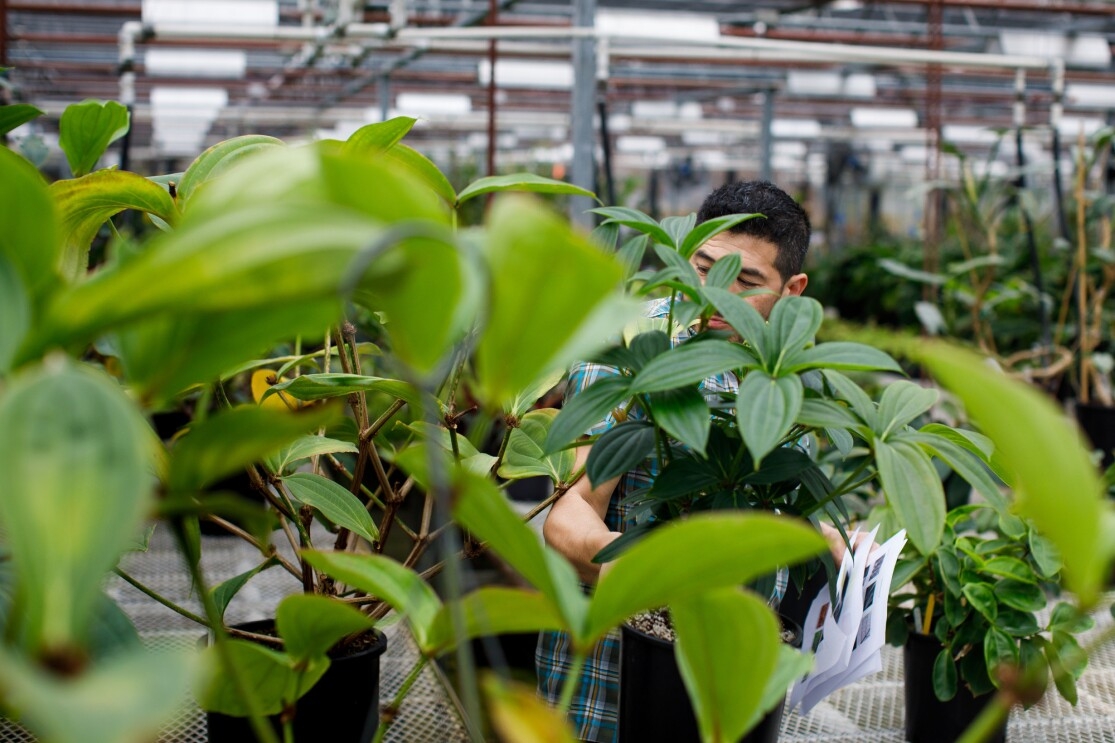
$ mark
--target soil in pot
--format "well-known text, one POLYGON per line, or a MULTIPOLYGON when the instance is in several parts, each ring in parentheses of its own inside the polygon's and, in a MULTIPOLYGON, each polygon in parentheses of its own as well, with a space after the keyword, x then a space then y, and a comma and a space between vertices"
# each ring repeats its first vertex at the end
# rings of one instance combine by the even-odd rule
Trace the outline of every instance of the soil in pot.
MULTIPOLYGON (((297 702, 293 727, 296 741, 329 741, 333 743, 366 743, 373 738, 379 722, 379 699, 380 659, 387 646, 386 637, 377 629, 348 646, 339 654, 330 653, 330 667, 314 687, 297 702)), ((207 716, 210 743, 244 743, 255 739, 248 719, 209 712, 207 716)), ((273 619, 234 625, 239 629, 260 634, 273 634, 273 619)), ((282 730, 278 714, 269 718, 281 740, 282 730)))
MULTIPOLYGON (((932 671, 935 660, 943 647, 933 635, 911 633, 904 648, 905 680, 906 740, 912 743, 954 743, 992 699, 992 693, 974 698, 964 682, 959 684, 957 694, 947 702, 940 701, 933 690, 932 671)), ((1006 737, 1006 723, 989 739, 989 743, 1005 743, 1006 737)))
MULTIPOLYGON (((619 743, 661 740, 673 743, 697 743, 700 739, 698 725, 674 655, 672 628, 664 611, 641 614, 620 627, 622 639, 620 679, 619 743)), ((780 730, 784 705, 784 700, 761 720, 757 726, 741 739, 739 743, 775 743, 780 730)), ((784 633, 784 641, 800 643, 800 631, 784 633)))

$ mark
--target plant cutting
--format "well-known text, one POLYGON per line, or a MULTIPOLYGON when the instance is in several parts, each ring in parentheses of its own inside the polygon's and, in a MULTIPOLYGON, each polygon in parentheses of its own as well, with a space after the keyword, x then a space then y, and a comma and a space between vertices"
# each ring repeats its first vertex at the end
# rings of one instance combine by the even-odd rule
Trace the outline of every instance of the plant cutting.
MULTIPOLYGON (((910 590, 893 594, 888 636, 892 643, 905 646, 906 667, 907 741, 952 741, 964 731, 1010 673, 1023 674, 1031 684, 1043 686, 1051 675, 1060 694, 1071 703, 1076 703, 1076 683, 1088 661, 1073 635, 1092 627, 1092 620, 1064 601, 1057 602, 1049 613, 1044 612, 1059 591, 1060 561, 1054 546, 1022 518, 981 505, 968 505, 949 512, 943 542, 933 554, 900 562, 893 583, 897 587, 908 581, 910 590)), ((996 739, 1005 738, 1005 724, 996 739)))

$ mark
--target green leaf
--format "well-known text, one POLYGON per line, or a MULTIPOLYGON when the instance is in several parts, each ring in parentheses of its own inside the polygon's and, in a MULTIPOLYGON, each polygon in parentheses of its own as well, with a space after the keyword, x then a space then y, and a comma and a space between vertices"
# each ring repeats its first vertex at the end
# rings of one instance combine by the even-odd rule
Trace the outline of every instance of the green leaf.
POLYGON ((171 453, 167 484, 172 491, 193 493, 271 454, 281 450, 293 441, 335 420, 341 411, 335 408, 314 408, 293 412, 271 410, 248 404, 224 411, 192 426, 189 432, 177 441, 171 453))
POLYGON ((662 228, 670 235, 675 246, 680 246, 685 236, 693 230, 696 225, 696 214, 692 212, 683 216, 666 216, 661 221, 662 228))
POLYGON ((854 428, 863 424, 853 415, 846 406, 835 401, 826 399, 807 398, 803 400, 796 423, 816 428, 835 428, 839 429, 854 428))
POLYGON ((940 479, 927 454, 917 445, 901 440, 886 442, 877 440, 874 445, 876 459, 881 485, 888 502, 916 548, 924 555, 932 553, 940 542, 944 530, 945 514, 945 499, 940 479))
POLYGON ((658 392, 699 383, 708 377, 741 367, 749 360, 747 353, 737 345, 725 340, 704 340, 684 343, 654 358, 636 375, 631 385, 631 393, 658 392))
POLYGON ((958 680, 956 666, 948 647, 942 649, 935 660, 932 671, 932 681, 935 694, 940 701, 944 702, 952 699, 957 692, 958 680))
POLYGON ((73 174, 78 177, 85 175, 93 170, 97 162, 110 144, 121 137, 129 130, 130 114, 126 107, 116 102, 87 100, 81 103, 68 106, 60 117, 59 126, 59 143, 66 156, 73 174))
POLYGON ((371 542, 378 540, 379 532, 364 505, 354 494, 337 483, 321 476, 310 473, 297 473, 282 478, 295 499, 318 510, 325 518, 337 525, 347 529, 371 542))
POLYGON ((477 179, 464 188, 457 196, 457 205, 459 206, 468 200, 482 194, 511 191, 552 194, 564 194, 588 197, 600 202, 593 192, 563 181, 548 178, 527 172, 496 176, 490 176, 477 179))
MULTIPOLYGON (((728 230, 744 222, 757 217, 764 218, 762 214, 734 214, 707 220, 698 225, 689 232, 679 246, 678 251, 682 257, 689 259, 698 248, 715 235, 728 230)), ((738 269, 732 275, 733 281, 738 273, 738 269)))
POLYGON ((888 371, 899 373, 903 371, 896 361, 887 353, 863 344, 848 342, 833 341, 820 344, 789 355, 781 368, 785 372, 800 372, 808 369, 821 368, 860 371, 888 371))
POLYGON ((623 271, 613 257, 605 254, 556 215, 525 197, 504 197, 495 203, 490 213, 486 255, 492 273, 487 324, 478 341, 474 358, 478 397, 492 407, 502 407, 545 372, 561 367, 599 346, 610 336, 614 336, 639 309, 616 293, 623 271), (561 265, 562 271, 555 273, 554 266, 561 265))
POLYGON ((0 685, 5 688, 6 709, 19 710, 21 722, 40 739, 63 743, 110 743, 156 739, 160 730, 169 725, 187 703, 190 681, 196 674, 196 665, 189 652, 180 648, 155 650, 136 648, 91 667, 76 677, 64 677, 44 670, 0 649, 0 685))
POLYGON ((229 604, 235 596, 251 578, 263 571, 279 563, 277 558, 272 556, 249 570, 239 574, 211 588, 210 593, 218 611, 218 615, 223 618, 229 604))
POLYGON ((1084 607, 1095 602, 1107 563, 1101 535, 1101 484, 1080 434, 1050 400, 1026 384, 1011 380, 988 367, 979 357, 960 349, 937 343, 923 343, 917 347, 919 361, 927 366, 943 385, 962 400, 972 418, 993 441, 1015 487, 1018 512, 1027 517, 1057 546, 1064 558, 1066 585, 1077 593, 1084 607))
POLYGON ((177 186, 177 197, 180 203, 187 204, 196 190, 213 179, 223 174, 246 157, 254 155, 274 147, 285 147, 281 140, 269 136, 253 134, 235 137, 218 143, 205 150, 188 167, 177 186))
POLYGON ((527 413, 520 421, 520 425, 511 432, 503 462, 498 474, 505 479, 517 479, 539 475, 548 477, 557 485, 568 483, 573 473, 575 461, 575 453, 571 450, 563 450, 547 455, 544 446, 548 434, 558 413, 555 409, 541 409, 527 413))
MULTIPOLYGON (((925 426, 918 434, 902 437, 921 445, 940 458, 952 469, 971 485, 997 510, 1004 510, 1009 506, 999 486, 992 478, 981 460, 970 450, 956 444, 957 437, 950 437, 937 433, 923 433, 931 426, 925 426)), ((943 428, 934 424, 933 430, 938 431, 943 428)))
POLYGON ((380 392, 405 401, 414 406, 421 407, 421 392, 409 383, 394 379, 343 373, 321 373, 319 374, 304 374, 287 381, 277 383, 268 390, 268 395, 282 391, 299 400, 310 401, 346 396, 357 392, 380 392))
POLYGON ((1019 651, 1017 645, 1017 641, 993 625, 987 631, 984 641, 984 654, 986 666, 990 677, 993 681, 997 680, 996 668, 1004 664, 1017 665, 1019 660, 1019 651))
POLYGON ((1078 702, 1078 695, 1074 676, 1063 661, 1055 643, 1047 643, 1043 648, 1057 689, 1061 696, 1074 705, 1078 702))
MULTIPOLYGON (((246 689, 254 696, 263 715, 273 715, 281 712, 285 704, 293 702, 296 688, 304 695, 323 675, 330 665, 329 658, 316 658, 304 666, 304 670, 297 673, 290 655, 244 640, 228 640, 226 649, 239 673, 246 689)), ((249 709, 237 691, 235 685, 218 658, 215 647, 209 646, 202 652, 202 662, 212 669, 207 682, 195 690, 196 697, 202 709, 239 717, 248 717, 249 709)))
POLYGON ((981 572, 988 574, 1029 583, 1036 583, 1036 576, 1034 571, 1021 560, 1012 557, 998 556, 989 560, 980 568, 981 572))
POLYGON ((587 636, 595 638, 636 612, 685 600, 716 588, 743 584, 780 566, 790 565, 824 550, 824 541, 813 529, 789 518, 758 512, 698 514, 684 520, 671 522, 653 531, 618 559, 598 583, 587 620, 587 636), (678 560, 678 555, 687 555, 687 560, 678 560))
POLYGON ((769 677, 773 674, 779 654, 779 625, 770 609, 755 595, 736 588, 725 588, 671 604, 671 617, 678 635, 675 649, 679 670, 691 700, 703 741, 736 741, 746 732, 748 724, 755 718, 769 677))
POLYGON ((899 380, 887 386, 883 392, 878 409, 878 421, 876 431, 881 438, 886 439, 889 434, 901 432, 906 425, 931 408, 938 401, 939 393, 936 389, 923 387, 913 382, 899 380))
POLYGON ((57 282, 61 248, 55 206, 41 174, 27 161, 7 148, 0 146, 0 253, 11 265, 22 279, 27 294, 35 302, 57 282))
POLYGON ((12 104, 0 106, 0 135, 5 135, 20 126, 44 114, 40 109, 29 104, 12 104))
POLYGON ((649 408, 656 423, 669 435, 687 447, 703 455, 708 440, 711 423, 709 407, 704 397, 695 386, 691 386, 649 394, 649 408))
POLYGON ((1039 611, 1046 606, 1046 597, 1043 590, 1035 584, 1009 579, 997 581, 994 587, 994 592, 999 602, 1018 610, 1028 612, 1039 611))
POLYGON ((999 615, 995 623, 997 627, 1009 635, 1026 638, 1036 635, 1041 629, 1033 613, 1028 611, 1020 611, 1010 608, 1004 608, 999 611, 999 615))
POLYGON ((733 252, 725 255, 716 261, 709 270, 705 278, 705 288, 717 288, 726 290, 736 282, 741 265, 740 253, 733 252))
POLYGON ((1044 578, 1052 578, 1060 571, 1062 564, 1060 553, 1051 541, 1034 530, 1030 530, 1028 539, 1032 557, 1037 567, 1039 575, 1044 578))
POLYGON ((99 602, 103 578, 130 544, 153 505, 153 483, 149 469, 153 446, 149 428, 132 403, 114 380, 61 358, 52 358, 46 366, 11 379, 0 399, 0 529, 15 572, 15 600, 7 634, 33 653, 71 653, 87 636, 91 613, 99 602))
POLYGON ((406 615, 417 645, 427 655, 434 650, 430 642, 433 623, 442 605, 432 588, 416 573, 390 558, 376 554, 358 554, 335 552, 303 551, 302 556, 312 566, 341 582, 382 599, 400 613, 406 615))
POLYGON ((536 403, 540 404, 540 398, 559 384, 564 376, 564 370, 556 369, 549 372, 544 373, 527 387, 521 390, 509 404, 505 406, 504 412, 516 418, 522 418, 536 403))
POLYGON ((312 594, 292 594, 282 599, 276 610, 276 628, 284 643, 285 652, 297 662, 309 660, 319 656, 325 656, 331 647, 347 636, 371 629, 374 625, 374 621, 357 609, 330 597, 312 594))
POLYGON ((343 153, 357 152, 367 155, 372 155, 389 150, 409 133, 418 120, 410 117, 398 116, 382 122, 372 123, 359 128, 346 140, 342 148, 343 153))
POLYGON ((351 443, 317 435, 307 435, 296 440, 278 454, 276 472, 281 474, 286 472, 289 467, 297 462, 327 453, 355 453, 359 451, 358 447, 351 443))
POLYGON ((523 576, 527 582, 543 593, 564 619, 564 626, 579 639, 582 637, 583 621, 589 601, 581 591, 577 577, 571 565, 549 548, 544 546, 537 536, 510 507, 505 497, 489 479, 473 476, 464 476, 460 481, 458 497, 454 510, 454 520, 488 544, 492 550, 523 576))
POLYGON ((704 290, 706 296, 726 322, 739 333, 741 339, 747 343, 765 366, 767 357, 765 338, 766 322, 756 308, 735 293, 707 285, 704 290))
POLYGON ((1072 605, 1065 602, 1058 602, 1051 613, 1050 627, 1058 632, 1077 633, 1086 631, 1095 626, 1095 620, 1072 605))
POLYGON ((382 156, 389 162, 402 166, 406 169, 439 196, 448 206, 456 203, 456 191, 440 169, 431 161, 423 155, 410 147, 402 144, 396 144, 382 156))
POLYGON ((994 623, 998 616, 998 604, 996 598, 996 592, 990 583, 973 583, 962 586, 962 592, 972 606, 990 622, 994 623))
POLYGON ((875 405, 865 391, 857 384, 841 372, 829 369, 822 369, 822 373, 828 385, 832 387, 838 398, 848 403, 857 416, 861 419, 873 430, 877 430, 877 411, 875 405))
POLYGON ((790 354, 811 343, 822 321, 823 309, 817 300, 800 296, 787 296, 774 303, 765 332, 765 343, 768 354, 772 357, 774 367, 771 372, 776 373, 780 370, 784 359, 790 354))
POLYGON ((23 281, 15 266, 4 254, 0 252, 0 377, 5 376, 11 368, 12 361, 21 342, 31 325, 31 314, 30 299, 24 287, 23 281))
POLYGON ((592 446, 586 464, 586 473, 594 487, 598 487, 603 483, 641 465, 645 459, 653 453, 656 439, 656 428, 646 421, 632 420, 617 425, 603 434, 592 446))
POLYGON ((437 654, 442 654, 454 648, 460 642, 466 642, 477 637, 493 637, 500 634, 534 632, 542 630, 563 630, 565 626, 560 615, 549 598, 543 594, 535 591, 499 586, 486 586, 469 593, 454 604, 447 604, 442 607, 434 622, 430 641, 437 654), (459 609, 463 618, 463 633, 458 637, 454 630, 452 616, 459 609))
POLYGON ((492 725, 500 740, 517 741, 524 743, 575 743, 576 739, 564 714, 548 705, 536 692, 535 688, 518 682, 509 682, 493 671, 481 674, 481 684, 492 725))
POLYGON ((659 244, 671 247, 676 247, 672 238, 654 219, 639 211, 631 208, 614 206, 595 208, 588 211, 605 217, 608 222, 614 222, 629 227, 649 236, 653 240, 659 244))
POLYGON ((173 225, 177 220, 177 208, 166 190, 144 177, 126 171, 107 170, 95 172, 77 179, 57 181, 49 187, 59 209, 63 236, 66 246, 61 262, 61 269, 64 276, 75 280, 86 272, 90 246, 101 226, 114 215, 129 208, 155 215, 173 225))
POLYGON ((804 392, 800 378, 794 375, 774 378, 761 370, 754 370, 745 376, 739 387, 736 417, 743 439, 757 466, 761 463, 763 457, 773 450, 792 427, 802 406, 804 392))
POLYGON ((944 274, 926 272, 913 269, 897 261, 890 259, 880 259, 877 264, 886 271, 894 275, 921 283, 939 286, 943 285, 948 282, 949 277, 944 274))
POLYGON ((584 434, 591 428, 603 420, 630 397, 630 378, 621 376, 609 376, 598 379, 591 385, 568 400, 551 426, 544 448, 549 453, 564 447, 584 434))

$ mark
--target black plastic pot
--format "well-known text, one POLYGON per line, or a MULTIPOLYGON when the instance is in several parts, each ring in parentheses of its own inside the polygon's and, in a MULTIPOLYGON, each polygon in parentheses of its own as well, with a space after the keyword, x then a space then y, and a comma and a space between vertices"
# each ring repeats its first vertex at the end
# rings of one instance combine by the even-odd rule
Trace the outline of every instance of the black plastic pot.
MULTIPOLYGON (((673 644, 645 634, 626 625, 621 625, 622 641, 620 679, 619 743, 640 743, 644 741, 669 741, 673 743, 695 743, 700 740, 698 724, 676 662, 673 644)), ((741 739, 739 743, 773 743, 778 740, 785 699, 741 739)))
MULTIPOLYGON (((387 641, 383 633, 376 630, 374 644, 354 654, 331 658, 330 667, 314 687, 297 702, 293 727, 296 741, 328 740, 332 743, 369 743, 378 727, 379 702, 380 657, 386 649, 387 641)), ((209 743, 243 743, 255 740, 248 718, 234 717, 209 711, 207 718, 209 743)), ((268 632, 275 626, 272 619, 235 625, 240 629, 253 632, 268 632)), ((269 719, 281 739, 281 724, 277 714, 269 719)))
POLYGON ((1075 406, 1075 415, 1081 427, 1094 448, 1101 450, 1103 457, 1101 468, 1105 470, 1115 461, 1113 454, 1115 447, 1115 407, 1077 402, 1075 406))
MULTIPOLYGON (((942 702, 936 697, 932 682, 932 668, 942 646, 935 636, 911 633, 904 647, 905 679, 906 740, 912 743, 954 743, 970 725, 993 697, 991 693, 974 698, 965 684, 959 683, 957 693, 950 701, 942 702)), ((1006 738, 1006 723, 988 739, 988 743, 1004 743, 1006 738)))

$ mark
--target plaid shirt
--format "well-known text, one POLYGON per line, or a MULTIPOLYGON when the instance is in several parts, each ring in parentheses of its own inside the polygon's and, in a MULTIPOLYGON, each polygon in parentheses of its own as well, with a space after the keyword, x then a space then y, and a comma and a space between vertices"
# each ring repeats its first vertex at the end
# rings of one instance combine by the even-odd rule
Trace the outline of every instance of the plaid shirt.
MULTIPOLYGON (((613 630, 593 648, 573 696, 569 716, 579 740, 609 743, 617 739, 619 696, 620 639, 619 630, 613 630)), ((540 695, 554 707, 558 703, 572 660, 571 641, 566 633, 546 631, 540 634, 536 657, 540 695)), ((623 532, 629 524, 628 506, 623 502, 627 495, 650 485, 659 472, 658 461, 652 455, 640 467, 627 472, 620 480, 610 500, 604 522, 610 530, 623 532)), ((566 399, 582 392, 601 378, 620 374, 616 367, 580 362, 571 369, 566 399)), ((699 387, 706 395, 715 396, 723 392, 738 393, 738 380, 732 372, 705 378, 699 387)), ((646 314, 648 318, 667 318, 670 303, 668 298, 649 302, 646 314)), ((587 436, 609 431, 617 422, 610 413, 605 419, 588 430, 587 436)), ((775 598, 780 600, 785 591, 787 574, 779 570, 775 588, 775 598)), ((672 342, 675 346, 695 333, 689 329, 674 335, 672 342)), ((630 410, 630 420, 645 417, 641 410, 630 410)), ((586 592, 592 589, 584 585, 586 592)))

